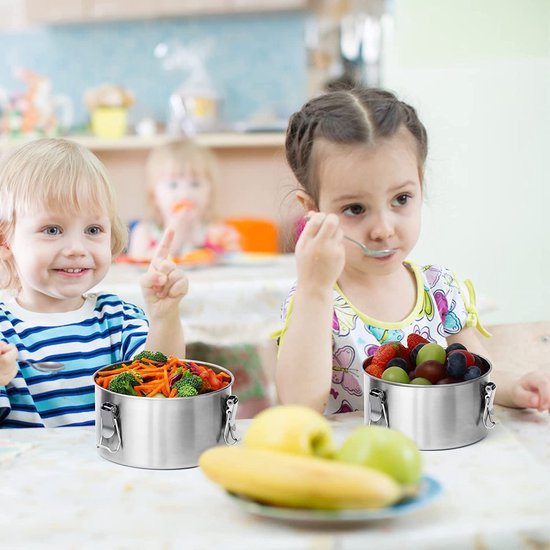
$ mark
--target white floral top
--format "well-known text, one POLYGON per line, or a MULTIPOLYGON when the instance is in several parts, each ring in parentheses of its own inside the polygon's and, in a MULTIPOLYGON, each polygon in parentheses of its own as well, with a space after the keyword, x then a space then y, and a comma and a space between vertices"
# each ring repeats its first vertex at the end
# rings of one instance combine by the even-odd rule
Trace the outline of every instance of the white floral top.
MULTIPOLYGON (((334 309, 332 327, 333 351, 333 369, 331 390, 325 413, 330 414, 363 410, 363 364, 366 358, 372 356, 378 347, 383 343, 406 341, 407 335, 411 333, 420 334, 429 340, 445 346, 447 336, 459 333, 465 326, 473 326, 485 331, 480 327, 475 308, 475 296, 471 282, 467 281, 471 301, 466 303, 456 277, 453 272, 440 265, 419 266, 411 262, 405 263, 415 275, 417 286, 417 301, 410 314, 400 322, 382 322, 367 316, 355 308, 349 301, 336 284, 334 288, 334 309)), ((283 329, 278 333, 280 346, 284 344, 284 336, 292 310, 293 296, 296 288, 294 284, 282 308, 283 329)))

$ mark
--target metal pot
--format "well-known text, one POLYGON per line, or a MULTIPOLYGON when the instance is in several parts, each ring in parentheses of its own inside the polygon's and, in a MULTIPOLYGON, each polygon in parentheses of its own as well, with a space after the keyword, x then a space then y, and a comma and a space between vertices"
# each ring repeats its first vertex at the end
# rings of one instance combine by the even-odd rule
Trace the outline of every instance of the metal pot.
MULTIPOLYGON (((99 455, 108 460, 127 466, 155 469, 173 469, 195 467, 202 452, 221 443, 231 445, 237 442, 235 419, 239 399, 230 393, 235 376, 229 371, 219 366, 199 361, 192 362, 210 368, 216 373, 222 371, 232 376, 228 387, 191 397, 160 398, 123 395, 109 391, 95 383, 96 436, 99 455)), ((104 367, 98 371, 123 364, 119 363, 104 367)))
POLYGON ((496 385, 488 380, 492 368, 490 362, 482 358, 484 368, 481 376, 475 379, 459 383, 438 385, 414 385, 391 382, 380 379, 364 372, 364 420, 366 424, 380 425, 396 429, 413 439, 420 450, 434 450, 455 448, 471 444, 484 438, 494 425, 491 415, 496 385))

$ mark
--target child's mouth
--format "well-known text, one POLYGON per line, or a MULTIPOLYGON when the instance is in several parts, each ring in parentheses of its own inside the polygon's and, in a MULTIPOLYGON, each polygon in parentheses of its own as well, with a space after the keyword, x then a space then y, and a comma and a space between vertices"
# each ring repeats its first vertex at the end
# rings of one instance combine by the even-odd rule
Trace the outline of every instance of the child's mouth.
POLYGON ((64 274, 71 275, 80 275, 85 272, 86 272, 90 269, 87 268, 63 268, 59 269, 54 270, 56 271, 64 274))

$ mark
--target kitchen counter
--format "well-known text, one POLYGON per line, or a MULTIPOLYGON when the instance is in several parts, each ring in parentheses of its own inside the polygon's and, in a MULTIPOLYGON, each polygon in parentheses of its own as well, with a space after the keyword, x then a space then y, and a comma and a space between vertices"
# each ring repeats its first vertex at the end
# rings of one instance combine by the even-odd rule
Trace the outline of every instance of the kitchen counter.
MULTIPOLYGON (((220 488, 207 480, 198 468, 167 471, 142 470, 121 466, 105 460, 96 454, 94 428, 23 429, 0 430, 0 496, 3 507, 0 516, 1 545, 6 548, 140 548, 187 549, 234 548, 346 550, 370 548, 475 549, 494 550, 546 548, 550 545, 550 418, 548 414, 495 407, 496 426, 483 441, 455 450, 423 452, 426 474, 438 480, 443 488, 443 495, 428 506, 394 518, 360 523, 315 525, 283 522, 250 515, 230 500, 220 488)), ((362 424, 362 413, 330 416, 336 439, 341 441, 353 427, 362 424)), ((241 436, 250 421, 241 419, 236 426, 241 436)))

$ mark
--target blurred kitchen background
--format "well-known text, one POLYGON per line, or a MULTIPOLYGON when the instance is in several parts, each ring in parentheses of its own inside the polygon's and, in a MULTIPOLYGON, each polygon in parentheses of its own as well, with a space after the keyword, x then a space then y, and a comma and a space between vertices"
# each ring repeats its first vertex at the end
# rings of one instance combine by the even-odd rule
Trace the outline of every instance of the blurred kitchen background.
POLYGON ((280 249, 288 250, 296 211, 291 195, 295 185, 283 159, 284 130, 288 116, 312 95, 351 79, 390 88, 415 106, 428 129, 430 140, 423 235, 412 257, 419 261, 444 263, 475 282, 489 323, 548 320, 550 304, 550 254, 547 207, 550 197, 550 4, 547 0, 192 0, 0 0, 0 47, 4 61, 0 68, 0 128, 2 149, 37 135, 67 135, 89 146, 106 164, 118 190, 121 213, 128 222, 147 213, 143 184, 143 164, 149 148, 179 133, 191 134, 214 149, 222 165, 224 184, 216 199, 226 215, 269 217, 280 227, 280 249))

